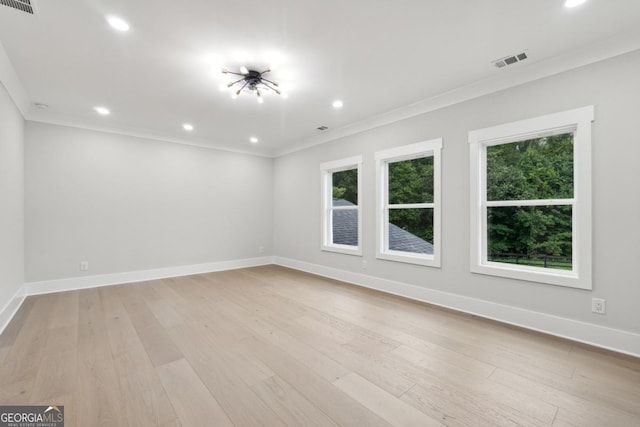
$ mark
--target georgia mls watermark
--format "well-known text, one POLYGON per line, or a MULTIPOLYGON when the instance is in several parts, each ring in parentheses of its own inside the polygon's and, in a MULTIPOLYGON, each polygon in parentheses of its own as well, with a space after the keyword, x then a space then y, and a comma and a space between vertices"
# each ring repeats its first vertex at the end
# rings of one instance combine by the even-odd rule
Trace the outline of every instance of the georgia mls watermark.
POLYGON ((0 427, 64 427, 64 406, 38 406, 33 405, 29 406, 0 406, 0 427))

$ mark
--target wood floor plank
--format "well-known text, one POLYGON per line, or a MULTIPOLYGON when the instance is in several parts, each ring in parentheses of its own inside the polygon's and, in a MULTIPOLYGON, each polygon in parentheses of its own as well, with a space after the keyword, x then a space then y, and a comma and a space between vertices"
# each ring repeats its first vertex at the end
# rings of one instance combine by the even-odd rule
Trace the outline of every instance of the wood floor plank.
POLYGON ((241 316, 236 318, 237 322, 242 322, 246 327, 256 334, 278 347, 287 354, 313 371, 318 375, 331 382, 350 371, 329 357, 296 339, 269 321, 258 317, 250 316, 248 312, 246 316, 241 316))
POLYGON ((233 427, 233 424, 220 405, 201 381, 186 360, 181 359, 156 368, 183 427, 200 427, 204 425, 227 426, 233 427))
POLYGON ((163 327, 168 328, 181 324, 183 321, 182 317, 166 302, 162 300, 155 300, 147 302, 148 306, 157 319, 162 325, 163 327))
POLYGON ((78 291, 70 291, 68 292, 63 292, 56 294, 55 305, 51 316, 51 320, 48 325, 50 329, 54 329, 60 327, 77 325, 78 321, 78 313, 79 295, 78 291))
POLYGON ((289 357, 274 346, 262 339, 248 338, 243 341, 246 351, 255 351, 260 349, 262 359, 276 374, 290 385, 309 401, 313 403, 340 426, 362 426, 375 427, 392 425, 337 388, 332 384, 306 368, 294 359, 289 357))
POLYGON ((325 323, 316 320, 307 316, 303 316, 294 320, 295 322, 307 328, 312 329, 317 333, 321 334, 334 341, 339 344, 345 344, 355 339, 357 337, 353 334, 346 333, 325 323))
MULTIPOLYGON (((580 414, 601 425, 606 425, 615 420, 622 425, 640 421, 638 416, 608 404, 604 401, 584 394, 577 389, 572 389, 563 384, 551 384, 530 379, 508 371, 498 369, 491 375, 491 380, 516 390, 526 390, 526 393, 538 399, 557 406, 562 409, 571 413, 580 414)), ((635 405, 640 405, 638 400, 635 405)), ((613 423, 609 425, 619 425, 613 423)))
POLYGON ((441 423, 416 409, 412 406, 398 399, 354 373, 351 373, 333 382, 338 388, 393 425, 398 426, 414 426, 418 427, 437 426, 441 426, 441 423))
POLYGON ((17 383, 24 384, 29 381, 35 379, 42 359, 47 341, 49 321, 55 295, 45 295, 33 300, 33 305, 11 347, 0 369, 0 384, 10 384, 17 383))
POLYGON ((485 400, 481 397, 462 388, 443 383, 434 383, 427 387, 417 385, 402 396, 401 400, 408 403, 434 418, 439 418, 445 425, 477 427, 540 426, 548 426, 549 424, 532 418, 523 416, 512 411, 506 411, 494 404, 485 400))
POLYGON ((176 419, 176 415, 154 367, 128 316, 121 301, 118 296, 119 292, 111 292, 105 288, 100 291, 106 318, 106 327, 115 368, 120 380, 120 393, 122 397, 125 414, 130 426, 149 425, 160 425, 168 423, 176 419))
MULTIPOLYGON (((202 349, 207 351, 208 355, 215 352, 220 358, 220 361, 231 366, 231 371, 249 387, 266 379, 271 377, 275 374, 259 359, 258 355, 242 351, 240 341, 248 335, 242 333, 237 335, 233 334, 229 334, 227 329, 223 329, 211 328, 206 325, 192 324, 186 324, 180 327, 188 328, 193 337, 194 333, 201 338, 202 349)), ((234 323, 232 319, 227 319, 227 322, 234 323)), ((236 327, 243 323, 237 322, 236 327)))
POLYGON ((375 353, 360 352, 354 351, 346 346, 342 346, 323 338, 313 330, 299 325, 292 324, 284 330, 302 341, 308 344, 318 351, 333 359, 350 370, 357 373, 376 385, 382 388, 394 396, 400 396, 416 383, 409 379, 401 372, 398 372, 378 362, 380 355, 375 353))
POLYGON ((593 347, 580 343, 573 343, 569 355, 570 360, 578 366, 583 366, 594 367, 598 369, 604 366, 612 368, 622 369, 627 372, 632 372, 640 374, 640 366, 637 362, 637 358, 629 355, 624 355, 608 350, 593 347))
POLYGON ((180 345, 190 365, 215 398, 224 408, 230 420, 236 425, 255 425, 284 426, 284 422, 259 398, 241 378, 238 374, 233 355, 225 352, 225 343, 219 343, 215 339, 203 337, 202 331, 183 326, 171 329, 172 336, 180 345))
MULTIPOLYGON (((414 349, 431 358, 453 364, 461 369, 467 370, 474 374, 478 374, 487 377, 495 370, 495 366, 479 361, 475 358, 449 349, 406 332, 402 329, 402 325, 394 324, 385 324, 375 319, 369 318, 362 312, 356 314, 334 309, 328 308, 327 311, 330 315, 358 325, 363 328, 368 329, 395 342, 414 349)), ((398 348, 397 344, 394 348, 398 348)))
POLYGON ((180 350, 169 336, 166 330, 153 314, 144 302, 127 301, 123 303, 129 317, 138 334, 142 343, 154 366, 158 366, 181 359, 183 355, 180 350))
POLYGON ((31 396, 34 389, 35 378, 28 378, 30 379, 12 383, 4 383, 0 382, 0 404, 5 405, 24 405, 31 401, 31 396))
POLYGON ((419 385, 417 385, 399 398, 432 418, 439 420, 442 424, 452 427, 496 427, 494 420, 485 419, 483 415, 491 409, 484 410, 483 405, 471 395, 464 393, 464 390, 447 389, 427 391, 419 385))
POLYGON ((3 348, 12 346, 30 314, 33 308, 35 301, 39 298, 35 297, 27 297, 24 301, 19 309, 0 335, 0 348, 3 348))
POLYGON ((337 424, 314 405, 301 395, 292 387, 280 378, 275 375, 259 383, 255 384, 252 388, 261 399, 282 418, 285 423, 290 426, 298 426, 337 427, 337 424))
POLYGON ((77 425, 82 426, 88 425, 95 426, 128 426, 129 424, 124 414, 124 407, 120 390, 120 380, 117 374, 109 346, 105 318, 98 290, 93 289, 79 291, 78 353, 77 362, 77 385, 74 398, 77 405, 75 409, 77 425))
POLYGON ((552 426, 592 427, 610 426, 623 427, 638 427, 638 419, 636 419, 625 417, 619 417, 607 418, 606 420, 594 410, 589 410, 585 412, 572 410, 565 408, 560 408, 552 426))
POLYGON ((75 391, 77 378, 77 323, 72 325, 59 327, 49 330, 45 350, 45 354, 40 363, 38 372, 34 386, 34 390, 31 399, 32 402, 44 402, 54 397, 69 395, 75 391))
POLYGON ((364 342, 368 341, 377 346, 383 351, 391 350, 399 346, 401 342, 367 327, 363 327, 358 324, 332 315, 324 311, 317 311, 310 315, 316 323, 324 324, 343 333, 354 339, 364 342))
POLYGON ((10 347, 6 346, 8 347, 0 347, 0 367, 3 363, 5 358, 9 352, 10 348, 10 347))

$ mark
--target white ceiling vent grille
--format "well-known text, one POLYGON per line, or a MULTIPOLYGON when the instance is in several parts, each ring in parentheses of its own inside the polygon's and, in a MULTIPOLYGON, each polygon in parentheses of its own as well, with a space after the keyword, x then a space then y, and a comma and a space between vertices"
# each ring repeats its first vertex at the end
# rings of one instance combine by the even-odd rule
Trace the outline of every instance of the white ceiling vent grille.
POLYGON ((493 61, 492 62, 496 68, 501 68, 518 63, 528 58, 526 51, 518 54, 509 56, 493 61))
POLYGON ((35 10, 31 0, 0 0, 0 4, 22 11, 30 14, 34 14, 35 10))

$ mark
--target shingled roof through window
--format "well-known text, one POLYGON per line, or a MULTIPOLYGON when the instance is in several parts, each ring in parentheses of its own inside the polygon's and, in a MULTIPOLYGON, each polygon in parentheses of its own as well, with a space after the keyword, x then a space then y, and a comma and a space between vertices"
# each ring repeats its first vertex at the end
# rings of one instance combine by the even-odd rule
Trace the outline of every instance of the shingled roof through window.
MULTIPOLYGON (((358 221, 357 210, 333 210, 333 243, 338 244, 356 246, 358 245, 358 221)), ((417 236, 393 224, 389 224, 389 249, 397 251, 424 254, 434 254, 433 245, 417 236)), ((352 203, 343 199, 333 199, 333 206, 356 206, 352 203)))

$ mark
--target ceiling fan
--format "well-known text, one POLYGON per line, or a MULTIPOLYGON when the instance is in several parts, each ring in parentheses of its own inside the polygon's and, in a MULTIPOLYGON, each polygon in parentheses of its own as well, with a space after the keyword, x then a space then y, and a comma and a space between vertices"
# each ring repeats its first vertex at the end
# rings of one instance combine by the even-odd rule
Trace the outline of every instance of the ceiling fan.
POLYGON ((241 66, 239 72, 230 71, 224 67, 221 72, 225 74, 230 74, 242 77, 239 79, 228 83, 227 88, 238 88, 234 95, 238 96, 243 92, 256 94, 259 103, 263 103, 264 101, 262 94, 267 91, 272 91, 280 95, 281 93, 277 83, 264 77, 264 75, 271 72, 270 68, 261 72, 255 70, 251 70, 244 66, 241 66))

